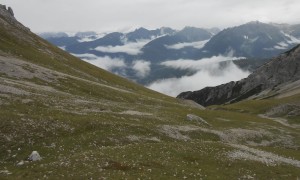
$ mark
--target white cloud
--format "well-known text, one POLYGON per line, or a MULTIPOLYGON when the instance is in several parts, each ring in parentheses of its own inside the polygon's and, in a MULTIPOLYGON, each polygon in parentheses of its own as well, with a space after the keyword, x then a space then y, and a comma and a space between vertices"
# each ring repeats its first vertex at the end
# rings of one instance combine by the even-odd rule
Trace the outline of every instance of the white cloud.
POLYGON ((193 47, 197 49, 202 49, 204 46, 209 40, 206 40, 204 41, 188 42, 184 43, 180 43, 172 45, 166 45, 166 48, 171 49, 178 49, 176 50, 181 49, 187 47, 193 47))
POLYGON ((143 78, 147 76, 147 74, 148 76, 151 70, 151 63, 147 61, 139 60, 135 61, 133 63, 132 69, 135 70, 137 76, 141 78, 143 78))
POLYGON ((100 38, 105 37, 103 36, 107 35, 107 33, 97 33, 97 35, 95 35, 83 37, 77 41, 82 42, 88 42, 93 41, 100 38))
POLYGON ((93 54, 73 54, 73 53, 71 54, 79 58, 84 59, 95 59, 99 57, 93 54))
POLYGON ((213 69, 219 66, 219 63, 224 61, 233 60, 243 59, 243 57, 232 57, 218 56, 214 56, 210 58, 204 58, 200 60, 191 60, 183 59, 166 61, 161 63, 161 65, 162 65, 173 68, 174 69, 189 70, 193 70, 210 69, 208 68, 213 69))
POLYGON ((98 67, 102 68, 106 70, 110 71, 115 68, 125 68, 126 66, 126 65, 123 59, 119 58, 111 58, 107 56, 103 57, 97 57, 96 55, 90 54, 72 54, 75 56, 82 59, 83 60, 98 67))
POLYGON ((218 85, 232 81, 236 81, 246 77, 250 74, 248 71, 244 71, 237 67, 232 61, 228 61, 224 67, 224 64, 221 68, 220 62, 223 62, 219 59, 212 57, 210 63, 208 58, 202 62, 198 61, 186 60, 176 61, 172 63, 168 61, 167 66, 172 67, 178 69, 192 69, 198 71, 194 75, 190 76, 185 76, 178 78, 174 78, 159 80, 149 85, 148 88, 155 90, 162 93, 167 94, 171 96, 176 96, 180 93, 186 91, 192 91, 199 90, 205 87, 210 86, 214 86, 218 85), (182 63, 182 66, 179 64, 182 63))
POLYGON ((290 39, 286 41, 288 42, 286 43, 293 44, 299 44, 300 43, 300 39, 297 38, 293 36, 286 34, 285 35, 290 39))
POLYGON ((253 0, 249 1, 233 0, 214 0, 210 1, 204 0, 129 0, 112 0, 108 1, 92 0, 34 0, 2 0, 0 4, 5 4, 13 7, 16 18, 36 32, 57 31, 61 31, 112 30, 126 27, 141 26, 149 28, 155 28, 163 26, 168 26, 179 29, 185 26, 218 27, 226 27, 240 24, 255 20, 266 22, 293 23, 299 23, 300 15, 299 11, 300 7, 300 0, 253 0))
POLYGON ((141 48, 151 40, 140 40, 137 42, 128 42, 130 43, 125 42, 125 44, 121 46, 99 46, 94 49, 101 52, 113 53, 117 53, 120 52, 129 54, 130 55, 137 55, 141 53, 141 48))

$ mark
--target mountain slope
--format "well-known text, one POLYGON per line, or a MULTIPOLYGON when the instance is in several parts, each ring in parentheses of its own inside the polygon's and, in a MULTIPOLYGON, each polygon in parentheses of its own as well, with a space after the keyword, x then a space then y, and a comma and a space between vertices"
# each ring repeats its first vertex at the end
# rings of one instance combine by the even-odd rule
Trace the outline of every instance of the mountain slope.
MULTIPOLYGON (((252 103, 240 105, 240 108, 247 109, 249 113, 234 110, 230 110, 230 105, 227 110, 217 109, 206 109, 190 101, 183 101, 166 96, 150 90, 84 62, 41 39, 15 20, 6 8, 0 7, 0 179, 139 179, 158 179, 187 178, 191 179, 210 178, 234 179, 247 177, 274 179, 278 177, 282 179, 294 179, 300 176, 299 131, 296 120, 288 119, 284 125, 270 119, 257 116, 257 111, 282 103, 275 100, 254 101, 258 104, 256 111, 251 111, 252 103), (37 151, 43 159, 37 161, 29 161, 28 157, 32 151, 37 151)), ((299 99, 299 94, 284 98, 280 101, 291 102, 299 99)))
POLYGON ((252 96, 261 98, 264 97, 277 95, 282 94, 281 89, 290 90, 283 87, 288 86, 292 83, 296 83, 293 86, 298 87, 297 83, 300 84, 300 44, 291 50, 283 54, 267 63, 259 68, 250 75, 247 78, 237 82, 232 82, 214 87, 208 87, 203 89, 199 91, 191 92, 185 92, 178 95, 178 98, 190 99, 195 101, 200 104, 206 106, 216 104, 221 104, 239 101, 248 98, 252 96))

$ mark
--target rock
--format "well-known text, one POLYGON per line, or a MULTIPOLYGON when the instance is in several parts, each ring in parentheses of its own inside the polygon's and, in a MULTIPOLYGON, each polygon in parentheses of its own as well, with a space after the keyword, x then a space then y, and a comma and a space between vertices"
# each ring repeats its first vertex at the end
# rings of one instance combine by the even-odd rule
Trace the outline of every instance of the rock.
POLYGON ((6 10, 6 6, 5 5, 1 5, 0 3, 0 8, 4 10, 6 10))
POLYGON ((18 163, 17 162, 17 166, 21 166, 25 164, 25 162, 23 160, 18 163))
POLYGON ((264 116, 273 117, 290 116, 288 117, 299 116, 300 114, 300 106, 295 104, 280 104, 280 105, 273 107, 266 112, 264 116))
POLYGON ((14 16, 14 13, 11 7, 8 7, 7 11, 8 11, 11 16, 14 16))
POLYGON ((37 151, 33 151, 30 155, 28 159, 30 161, 37 161, 42 159, 38 152, 37 151))
POLYGON ((195 121, 201 124, 207 125, 208 126, 212 126, 208 123, 202 118, 193 114, 187 114, 187 120, 191 121, 195 121))
POLYGON ((6 170, 0 170, 0 174, 9 175, 13 174, 9 171, 7 170, 6 170))
POLYGON ((289 51, 280 55, 280 56, 274 58, 270 61, 259 68, 254 72, 246 78, 236 82, 232 82, 214 87, 207 87, 201 90, 192 92, 184 92, 178 95, 177 98, 182 99, 187 99, 192 100, 204 106, 223 104, 237 102, 245 99, 252 98, 262 98, 266 95, 262 92, 268 91, 272 91, 276 93, 277 89, 282 86, 290 84, 300 79, 300 44, 289 51))

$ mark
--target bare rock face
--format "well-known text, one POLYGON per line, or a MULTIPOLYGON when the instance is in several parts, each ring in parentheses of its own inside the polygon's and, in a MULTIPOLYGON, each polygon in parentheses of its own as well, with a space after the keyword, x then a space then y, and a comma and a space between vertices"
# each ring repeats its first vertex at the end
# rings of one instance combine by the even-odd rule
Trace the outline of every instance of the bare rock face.
POLYGON ((11 7, 6 8, 6 6, 5 5, 1 5, 0 3, 0 14, 4 16, 10 16, 14 17, 14 13, 11 7))
POLYGON ((269 89, 271 90, 275 88, 280 85, 285 84, 291 83, 300 79, 300 44, 289 51, 280 55, 258 69, 246 78, 236 82, 232 82, 214 87, 207 87, 201 90, 192 92, 183 92, 176 97, 182 99, 187 99, 192 100, 204 106, 229 103, 240 101, 260 93, 261 92, 269 89))

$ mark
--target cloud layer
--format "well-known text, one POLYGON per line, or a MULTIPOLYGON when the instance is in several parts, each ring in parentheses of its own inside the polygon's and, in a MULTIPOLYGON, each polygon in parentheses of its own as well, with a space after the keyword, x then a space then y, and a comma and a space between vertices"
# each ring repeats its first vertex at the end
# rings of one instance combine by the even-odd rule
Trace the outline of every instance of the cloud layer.
POLYGON ((103 69, 110 71, 114 69, 115 68, 125 68, 126 66, 126 65, 123 59, 119 58, 112 58, 107 56, 103 57, 98 57, 92 54, 73 54, 73 55, 78 57, 87 62, 103 69))
POLYGON ((93 54, 72 54, 75 56, 82 59, 83 60, 96 66, 109 71, 116 70, 117 68, 117 71, 112 71, 115 73, 126 77, 126 73, 125 69, 132 69, 135 73, 136 77, 140 79, 144 78, 150 74, 151 70, 151 62, 142 60, 137 60, 132 62, 131 65, 127 65, 124 60, 125 59, 117 58, 112 58, 107 56, 103 57, 99 57, 93 54))
POLYGON ((88 30, 103 31, 118 30, 125 27, 131 27, 142 26, 148 28, 155 28, 163 26, 167 26, 179 29, 185 26, 208 27, 227 27, 245 23, 254 20, 258 20, 264 22, 293 23, 299 23, 300 15, 299 11, 300 7, 300 0, 280 0, 276 1, 272 0, 253 0, 249 1, 233 0, 215 0, 211 1, 203 0, 128 0, 84 0, 25 0, 2 0, 0 3, 12 6, 15 12, 16 18, 36 32, 63 31, 84 31, 88 30))
POLYGON ((130 55, 137 55, 141 53, 141 48, 151 40, 141 40, 137 42, 126 42, 124 45, 120 46, 98 46, 98 47, 94 49, 101 52, 114 53, 122 52, 120 53, 126 53, 130 55))
POLYGON ((225 59, 231 59, 224 57, 218 56, 220 57, 213 57, 210 59, 198 60, 200 61, 187 60, 169 61, 162 64, 177 69, 188 69, 198 71, 194 75, 190 76, 184 76, 180 78, 173 78, 160 80, 153 83, 148 86, 148 88, 152 89, 165 94, 176 97, 180 93, 186 91, 192 91, 199 90, 205 87, 210 86, 214 86, 218 85, 232 81, 236 81, 246 77, 251 73, 242 70, 235 65, 232 61, 228 61, 224 67, 219 63, 227 60, 225 59))
POLYGON ((172 45, 170 45, 168 46, 167 44, 166 48, 171 49, 177 49, 175 50, 181 49, 187 47, 193 47, 197 49, 200 49, 204 47, 204 45, 210 40, 206 40, 204 41, 188 42, 184 43, 180 43, 172 45))
POLYGON ((151 63, 147 61, 139 60, 135 61, 133 63, 132 69, 135 70, 136 74, 139 78, 143 78, 149 75, 149 74, 151 70, 151 63))
POLYGON ((204 58, 200 60, 190 60, 184 59, 165 61, 160 64, 174 69, 189 70, 203 70, 216 69, 219 67, 219 63, 222 62, 230 60, 234 60, 243 59, 243 57, 232 57, 218 56, 214 56, 210 58, 204 58))

